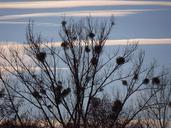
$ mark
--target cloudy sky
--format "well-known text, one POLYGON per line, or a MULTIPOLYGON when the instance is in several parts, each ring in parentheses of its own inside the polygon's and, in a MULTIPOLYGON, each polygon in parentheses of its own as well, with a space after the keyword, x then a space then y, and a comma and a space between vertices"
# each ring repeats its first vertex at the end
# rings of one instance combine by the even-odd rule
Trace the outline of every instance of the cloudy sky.
POLYGON ((41 32, 44 38, 51 39, 55 41, 60 41, 58 35, 59 28, 61 20, 61 17, 73 17, 76 19, 90 15, 96 17, 100 20, 105 18, 109 18, 113 14, 115 17, 116 25, 110 37, 109 45, 118 44, 124 44, 128 41, 134 40, 139 41, 139 44, 146 50, 146 54, 151 58, 155 58, 162 64, 171 65, 171 57, 168 56, 171 52, 171 1, 167 0, 103 0, 56 0, 48 1, 44 0, 40 1, 36 0, 0 0, 0 43, 21 43, 25 42, 25 29, 27 24, 30 19, 34 21, 34 27, 36 32, 41 32))

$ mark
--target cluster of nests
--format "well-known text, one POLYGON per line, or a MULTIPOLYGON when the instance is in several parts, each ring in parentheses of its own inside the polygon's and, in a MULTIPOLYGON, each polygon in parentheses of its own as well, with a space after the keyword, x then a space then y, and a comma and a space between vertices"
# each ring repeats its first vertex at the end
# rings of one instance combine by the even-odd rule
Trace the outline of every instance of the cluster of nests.
MULTIPOLYGON (((93 48, 93 52, 97 54, 100 54, 102 52, 102 48, 103 46, 99 44, 95 45, 93 48)), ((67 41, 63 41, 61 44, 61 47, 65 49, 68 49, 70 46, 68 42, 67 41)), ((89 53, 91 50, 90 46, 87 45, 86 44, 84 49, 86 53, 89 53)), ((73 37, 73 40, 77 39, 75 38, 77 37, 73 37)), ((72 45, 71 44, 71 46, 72 46, 72 45)))
MULTIPOLYGON (((125 58, 123 57, 117 57, 116 60, 117 65, 121 65, 125 63, 125 58)), ((94 65, 96 65, 98 60, 96 57, 93 57, 91 60, 91 64, 94 65)))
MULTIPOLYGON (((154 85, 160 85, 160 83, 161 83, 159 78, 158 77, 154 77, 151 79, 151 83, 154 85)), ((142 83, 147 85, 148 84, 150 83, 150 79, 146 78, 145 78, 142 83)), ((122 84, 126 86, 128 85, 128 82, 126 80, 122 80, 122 84)))
MULTIPOLYGON (((62 82, 60 81, 58 81, 57 86, 51 87, 51 90, 54 92, 55 96, 55 102, 58 104, 60 104, 63 97, 64 99, 71 91, 71 89, 69 87, 65 89, 63 89, 62 84, 62 82)), ((33 96, 37 99, 42 99, 42 95, 46 95, 46 90, 42 88, 39 90, 39 91, 35 89, 34 90, 32 93, 32 97, 33 96)))
MULTIPOLYGON (((95 36, 96 35, 92 32, 91 31, 88 35, 89 38, 93 39, 95 36)), ((64 27, 65 28, 67 24, 67 22, 63 20, 61 23, 63 28, 64 27)))
MULTIPOLYGON (((46 52, 38 52, 37 54, 36 52, 36 57, 38 61, 43 62, 45 61, 46 57, 46 52)), ((116 63, 119 65, 121 65, 125 63, 125 58, 123 57, 120 57, 116 58, 116 63)), ((94 48, 95 53, 99 54, 102 50, 102 46, 100 45, 96 45, 94 48)), ((98 60, 97 57, 92 57, 91 62, 92 65, 96 65, 98 60)), ((87 46, 86 45, 85 50, 86 52, 90 52, 90 48, 87 46)), ((62 45, 62 47, 67 47, 65 42, 64 42, 60 45, 62 45)))
MULTIPOLYGON (((153 77, 151 80, 151 83, 154 85, 159 85, 160 83, 160 79, 157 77, 153 77)), ((150 81, 148 78, 145 78, 143 81, 144 84, 148 84, 150 81)))
MULTIPOLYGON (((44 62, 46 57, 46 52, 38 52, 36 55, 37 60, 41 62, 44 62)), ((121 65, 125 63, 125 58, 120 56, 116 58, 116 63, 117 65, 121 65)), ((93 49, 94 52, 98 54, 100 54, 102 50, 102 46, 100 45, 95 45, 93 49)), ((158 77, 154 77, 151 79, 151 83, 154 85, 159 85, 160 83, 160 79, 158 77)), ((92 65, 97 65, 98 61, 97 57, 92 57, 91 62, 92 65)), ((68 46, 68 42, 65 41, 61 43, 61 47, 66 48, 68 48, 69 44, 68 46)), ((66 95, 70 92, 70 90, 68 87, 66 90, 65 88, 61 94, 66 95)), ((88 35, 88 36, 90 39, 94 39, 95 35, 94 33, 90 32, 88 35)), ((143 84, 148 84, 150 83, 150 79, 146 78, 143 80, 143 84)), ((85 48, 85 52, 89 53, 91 51, 89 47, 89 46, 86 45, 85 48)), ((38 98, 42 98, 41 97, 38 92, 35 91, 33 94, 34 97, 34 95, 37 96, 38 98)), ((126 80, 122 80, 122 84, 124 85, 128 85, 128 82, 126 80)), ((67 23, 66 21, 62 21, 61 23, 63 27, 65 27, 67 23)), ((138 74, 135 74, 134 77, 134 79, 138 79, 138 74)), ((62 90, 62 86, 58 86, 58 92, 60 89, 60 91, 62 90)), ((170 107, 171 105, 171 101, 169 105, 170 107)), ((119 101, 116 102, 116 103, 118 102, 119 105, 119 101)), ((44 91, 41 92, 44 93, 44 91)))
POLYGON ((62 100, 62 98, 65 98, 71 91, 71 89, 69 88, 63 89, 60 87, 55 87, 55 102, 58 104, 60 104, 62 100))
POLYGON ((104 103, 103 105, 103 101, 99 98, 93 97, 91 101, 92 111, 97 111, 98 113, 101 112, 106 112, 104 111, 108 112, 106 111, 110 112, 107 114, 107 118, 113 119, 112 120, 117 118, 118 114, 121 112, 123 105, 122 101, 118 99, 116 99, 112 104, 111 102, 110 107, 108 107, 106 108, 104 103), (101 110, 103 111, 98 111, 101 110), (103 107, 104 105, 104 109, 103 107))
MULTIPOLYGON (((93 49, 93 50, 96 54, 100 54, 102 51, 102 47, 104 46, 100 45, 95 45, 93 49)), ((85 48, 85 52, 89 53, 91 51, 88 45, 86 45, 85 48)))
MULTIPOLYGON (((103 46, 99 44, 100 45, 95 45, 92 49, 95 54, 100 54, 102 51, 103 46)), ((123 57, 120 57, 116 58, 116 63, 119 65, 121 65, 125 63, 125 58, 123 57)), ((69 47, 69 43, 67 41, 63 41, 61 44, 61 47, 65 48, 63 49, 68 49, 69 47)), ((91 62, 92 65, 97 65, 97 63, 98 59, 96 57, 92 57, 91 62)), ((89 32, 89 34, 87 35, 90 39, 94 39, 95 38, 95 34, 93 32, 89 32)), ((91 50, 90 46, 86 45, 85 44, 85 49, 84 47, 85 52, 89 53, 91 50)), ((61 22, 62 26, 65 27, 66 27, 67 22, 65 20, 61 22)), ((76 37, 75 38, 76 40, 76 37)))
MULTIPOLYGON (((122 108, 122 102, 118 99, 117 99, 113 102, 112 107, 112 112, 120 112, 122 108)), ((92 106, 95 108, 97 108, 101 103, 102 102, 100 98, 93 97, 91 101, 92 106)))
MULTIPOLYGON (((61 103, 61 99, 67 96, 71 91, 71 89, 69 87, 65 89, 63 89, 62 83, 63 82, 59 81, 57 82, 57 86, 54 87, 55 95, 55 100, 57 104, 61 103)), ((53 90, 53 89, 52 88, 52 90, 53 90)))

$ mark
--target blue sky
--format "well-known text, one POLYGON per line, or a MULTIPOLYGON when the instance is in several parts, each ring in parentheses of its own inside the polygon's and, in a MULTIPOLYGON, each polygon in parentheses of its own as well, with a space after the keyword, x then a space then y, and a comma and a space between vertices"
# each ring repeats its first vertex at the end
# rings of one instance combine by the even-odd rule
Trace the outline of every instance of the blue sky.
POLYGON ((0 0, 0 43, 20 43, 22 44, 25 40, 25 29, 29 20, 30 19, 34 21, 34 28, 36 32, 41 32, 44 38, 48 39, 52 39, 55 41, 60 41, 58 34, 61 17, 65 15, 67 17, 73 17, 76 19, 80 17, 84 17, 90 15, 97 17, 99 20, 110 17, 111 14, 115 16, 116 25, 110 37, 111 40, 118 40, 119 44, 121 40, 126 42, 128 40, 135 40, 139 41, 139 44, 147 44, 144 46, 142 46, 147 53, 149 57, 154 58, 159 61, 160 65, 165 64, 168 66, 171 65, 171 59, 166 59, 171 52, 171 1, 159 0, 74 0, 49 1, 43 0, 44 1, 32 0, 0 0))

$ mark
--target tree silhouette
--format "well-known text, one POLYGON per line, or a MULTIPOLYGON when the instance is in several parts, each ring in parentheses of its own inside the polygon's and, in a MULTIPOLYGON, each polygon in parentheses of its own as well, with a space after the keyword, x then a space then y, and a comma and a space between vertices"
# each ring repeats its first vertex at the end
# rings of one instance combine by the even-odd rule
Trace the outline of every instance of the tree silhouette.
MULTIPOLYGON (((12 91, 6 86, 2 86, 2 84, 5 85, 2 83, 1 82, 0 91, 0 121, 10 119, 19 119, 20 121, 20 118, 18 114, 18 112, 22 104, 22 101, 15 97, 12 91)), ((4 82, 3 80, 2 82, 4 82)))
MULTIPOLYGON (((0 63, 3 70, 1 78, 0 78, 3 84, 14 92, 16 96, 22 99, 34 109, 36 115, 37 110, 41 116, 40 118, 48 121, 50 127, 55 127, 53 121, 58 122, 63 128, 93 128, 98 127, 109 128, 122 128, 130 126, 131 121, 135 119, 141 119, 143 112, 156 106, 156 104, 151 104, 151 100, 169 84, 162 86, 160 78, 165 76, 165 74, 156 75, 158 74, 151 75, 154 70, 154 65, 144 66, 144 52, 141 51, 137 54, 137 44, 129 45, 120 50, 115 48, 107 57, 107 54, 109 46, 105 46, 111 32, 115 24, 113 18, 108 21, 93 21, 91 17, 79 21, 69 20, 68 21, 64 19, 61 23, 61 29, 59 33, 62 41, 61 45, 59 48, 56 43, 43 41, 41 35, 34 34, 33 29, 33 24, 30 22, 27 28, 26 36, 27 44, 22 48, 12 48, 6 49, 2 48, 0 51, 0 57, 2 61, 0 63), (112 87, 115 97, 110 100, 104 98, 105 91, 106 87, 112 87), (5 80, 7 74, 11 79, 5 80), (148 94, 148 97, 143 97, 144 94, 148 94), (66 70, 60 68, 65 66, 66 70)), ((17 118, 21 118, 19 114, 17 118)))

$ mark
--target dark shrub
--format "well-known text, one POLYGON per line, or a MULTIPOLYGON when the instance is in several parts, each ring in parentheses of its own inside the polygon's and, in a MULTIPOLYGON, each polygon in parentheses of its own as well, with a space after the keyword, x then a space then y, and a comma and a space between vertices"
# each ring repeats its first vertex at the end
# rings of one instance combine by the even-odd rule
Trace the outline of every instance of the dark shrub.
POLYGON ((100 104, 100 99, 95 97, 93 99, 92 97, 91 103, 93 108, 97 108, 100 104))
POLYGON ((47 128, 48 127, 45 122, 44 127, 42 124, 41 126, 41 121, 22 121, 22 125, 20 124, 21 123, 14 120, 3 120, 5 121, 1 121, 0 126, 0 128, 47 128))
POLYGON ((115 101, 114 102, 112 106, 112 110, 113 112, 117 112, 117 113, 121 111, 122 109, 122 102, 118 99, 115 101))

